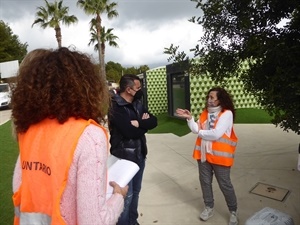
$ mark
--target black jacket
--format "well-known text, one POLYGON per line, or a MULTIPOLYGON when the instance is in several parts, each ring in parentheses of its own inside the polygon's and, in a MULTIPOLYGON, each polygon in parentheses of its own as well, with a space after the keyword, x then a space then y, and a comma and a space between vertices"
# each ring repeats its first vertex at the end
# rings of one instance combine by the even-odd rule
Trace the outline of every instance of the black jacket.
POLYGON ((137 163, 142 159, 146 158, 147 152, 147 147, 145 133, 149 130, 155 128, 157 125, 157 118, 147 111, 145 107, 143 106, 141 101, 136 100, 130 103, 123 99, 119 94, 115 94, 112 98, 112 104, 108 115, 110 135, 110 143, 111 145, 110 152, 117 157, 127 159, 133 161, 137 163), (131 124, 131 120, 137 120, 139 123, 139 128, 136 127, 131 124), (148 119, 142 119, 143 113, 148 113, 151 117, 148 119))

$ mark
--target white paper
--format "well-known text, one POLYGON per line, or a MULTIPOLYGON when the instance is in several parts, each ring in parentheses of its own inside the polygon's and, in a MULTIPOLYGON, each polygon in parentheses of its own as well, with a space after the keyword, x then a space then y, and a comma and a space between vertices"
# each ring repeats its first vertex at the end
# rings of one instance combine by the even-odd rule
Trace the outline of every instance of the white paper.
POLYGON ((110 198, 113 192, 113 187, 109 185, 110 180, 111 181, 115 181, 120 187, 125 187, 131 180, 139 170, 139 166, 135 163, 131 161, 123 159, 118 158, 112 155, 111 154, 108 158, 107 163, 108 170, 107 177, 107 190, 106 199, 110 198))

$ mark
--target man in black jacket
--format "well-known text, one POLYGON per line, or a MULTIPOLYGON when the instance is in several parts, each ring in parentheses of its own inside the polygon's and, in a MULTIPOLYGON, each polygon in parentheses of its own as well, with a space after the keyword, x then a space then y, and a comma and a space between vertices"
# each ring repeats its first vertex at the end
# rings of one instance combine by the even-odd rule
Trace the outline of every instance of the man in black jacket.
POLYGON ((157 125, 157 118, 150 113, 148 111, 143 105, 141 101, 143 94, 139 77, 135 75, 128 74, 121 77, 119 93, 113 94, 112 103, 108 117, 109 121, 110 139, 111 148, 110 149, 111 154, 119 158, 127 159, 137 163, 140 169, 128 185, 129 187, 125 202, 125 206, 117 225, 139 225, 137 220, 138 216, 138 201, 141 188, 142 180, 147 152, 147 147, 145 133, 149 130, 155 128, 157 125))

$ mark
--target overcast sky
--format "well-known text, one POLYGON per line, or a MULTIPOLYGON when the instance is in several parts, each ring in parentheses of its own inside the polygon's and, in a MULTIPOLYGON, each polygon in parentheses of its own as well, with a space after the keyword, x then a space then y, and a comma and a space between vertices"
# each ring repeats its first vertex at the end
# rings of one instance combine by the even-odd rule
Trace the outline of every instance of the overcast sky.
MULTIPOLYGON (((195 46, 201 35, 201 27, 187 21, 193 16, 199 16, 200 10, 195 8, 196 4, 188 0, 112 0, 118 4, 117 9, 119 16, 109 21, 106 16, 102 14, 102 25, 108 28, 114 28, 113 34, 118 36, 117 42, 120 48, 106 47, 106 55, 105 62, 112 61, 120 64, 125 67, 147 65, 152 68, 169 64, 167 60, 168 56, 163 53, 165 47, 169 47, 172 42, 175 45, 180 45, 180 50, 186 51, 195 46)), ((44 30, 37 23, 34 27, 30 27, 35 19, 35 15, 38 6, 45 6, 44 0, 0 0, 0 19, 9 25, 15 35, 19 35, 19 40, 23 43, 27 42, 28 46, 28 51, 38 48, 56 48, 57 46, 54 29, 49 28, 44 30)), ((67 26, 61 25, 62 33, 62 46, 74 46, 77 50, 93 55, 97 60, 97 54, 92 46, 88 46, 90 38, 89 23, 92 17, 85 14, 81 9, 76 6, 76 0, 64 0, 64 5, 69 7, 69 15, 75 15, 79 21, 76 25, 67 26)), ((52 2, 55 0, 50 0, 47 2, 52 2)))

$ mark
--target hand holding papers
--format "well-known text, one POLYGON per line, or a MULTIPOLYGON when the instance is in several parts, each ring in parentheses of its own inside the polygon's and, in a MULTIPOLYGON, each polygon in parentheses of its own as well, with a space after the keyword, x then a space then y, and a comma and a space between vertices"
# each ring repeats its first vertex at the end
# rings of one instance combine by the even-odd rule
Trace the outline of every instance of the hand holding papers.
POLYGON ((131 161, 123 159, 118 158, 112 155, 111 154, 108 158, 107 163, 108 170, 107 181, 107 190, 106 199, 110 198, 113 192, 113 189, 109 184, 110 181, 114 181, 121 187, 125 187, 131 180, 138 171, 139 170, 139 166, 135 163, 131 161))

